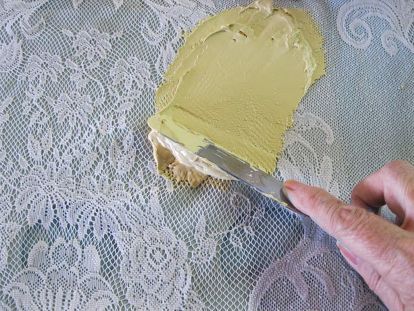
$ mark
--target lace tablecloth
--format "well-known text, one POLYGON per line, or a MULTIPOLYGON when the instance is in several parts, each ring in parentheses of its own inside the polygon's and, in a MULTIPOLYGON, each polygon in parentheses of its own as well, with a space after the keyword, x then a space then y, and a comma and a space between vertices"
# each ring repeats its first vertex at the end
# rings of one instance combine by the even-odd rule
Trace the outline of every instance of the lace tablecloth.
MULTIPOLYGON (((220 0, 1 0, 0 6, 0 310, 82 310, 105 309, 170 310, 376 310, 385 308, 340 256, 333 241, 310 221, 290 214, 276 204, 237 182, 223 183, 209 180, 196 190, 164 180, 155 173, 146 121, 154 111, 154 92, 182 41, 183 32, 192 28, 202 18, 230 7, 246 5, 248 1, 220 0)), ((287 132, 285 149, 276 174, 283 178, 295 178, 324 188, 346 200, 356 182, 391 159, 402 158, 414 161, 414 2, 410 0, 335 0, 303 1, 276 1, 277 6, 293 6, 306 8, 317 21, 325 38, 327 74, 310 89, 295 116, 295 126, 287 132)))

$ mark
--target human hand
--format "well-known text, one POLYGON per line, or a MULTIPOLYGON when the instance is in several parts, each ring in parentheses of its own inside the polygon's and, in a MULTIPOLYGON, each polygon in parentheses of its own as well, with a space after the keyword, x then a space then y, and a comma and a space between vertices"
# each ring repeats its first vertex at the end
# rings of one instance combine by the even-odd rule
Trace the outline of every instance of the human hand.
POLYGON ((284 192, 294 206, 309 216, 325 231, 337 239, 339 250, 348 262, 364 279, 368 285, 379 297, 390 310, 414 310, 414 167, 406 161, 393 161, 359 183, 352 192, 352 205, 347 205, 320 188, 307 186, 295 181, 287 181, 284 185, 284 192), (385 204, 397 215, 398 225, 391 223, 379 216, 368 211, 369 207, 379 208, 385 204))

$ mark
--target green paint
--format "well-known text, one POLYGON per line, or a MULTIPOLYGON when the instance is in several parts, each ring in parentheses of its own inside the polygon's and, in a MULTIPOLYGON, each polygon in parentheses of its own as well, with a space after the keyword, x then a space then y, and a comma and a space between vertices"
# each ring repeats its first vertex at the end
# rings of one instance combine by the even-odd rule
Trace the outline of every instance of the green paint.
POLYGON ((322 47, 322 38, 311 18, 306 12, 296 9, 273 9, 270 0, 256 2, 248 7, 231 9, 204 20, 188 35, 176 58, 167 71, 164 82, 157 91, 156 104, 160 111, 148 121, 150 127, 182 144, 191 151, 196 152, 207 140, 247 162, 252 166, 270 172, 275 170, 277 157, 282 150, 284 133, 288 127, 292 125, 292 116, 300 101, 313 82, 324 74, 324 59, 322 47))

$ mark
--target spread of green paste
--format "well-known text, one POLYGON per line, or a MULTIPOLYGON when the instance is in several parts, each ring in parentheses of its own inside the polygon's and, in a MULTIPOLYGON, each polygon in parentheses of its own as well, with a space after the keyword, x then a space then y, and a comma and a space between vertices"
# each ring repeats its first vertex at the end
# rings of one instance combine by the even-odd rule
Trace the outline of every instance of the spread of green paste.
POLYGON ((287 128, 292 125, 292 117, 300 101, 314 81, 323 75, 325 69, 322 45, 322 37, 310 16, 304 10, 273 8, 271 0, 258 1, 247 7, 239 7, 224 11, 215 16, 203 20, 186 38, 175 59, 166 72, 164 81, 156 93, 156 105, 159 112, 147 121, 151 128, 181 144, 190 151, 195 152, 209 141, 253 166, 269 173, 275 170, 277 157, 282 150, 284 134, 287 128))

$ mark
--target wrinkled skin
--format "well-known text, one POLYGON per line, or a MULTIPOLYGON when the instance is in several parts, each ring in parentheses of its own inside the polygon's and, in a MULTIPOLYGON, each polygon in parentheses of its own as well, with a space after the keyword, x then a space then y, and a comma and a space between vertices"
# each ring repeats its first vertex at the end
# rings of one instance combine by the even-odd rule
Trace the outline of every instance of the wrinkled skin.
POLYGON ((357 184, 352 193, 352 204, 348 205, 319 188, 311 187, 291 180, 284 183, 284 191, 293 204, 300 210, 311 217, 316 223, 328 233, 337 239, 339 250, 347 261, 364 279, 368 285, 379 297, 390 310, 414 310, 414 166, 405 161, 393 161, 357 184), (397 215, 396 225, 369 211, 370 208, 379 208, 385 204, 397 215))

